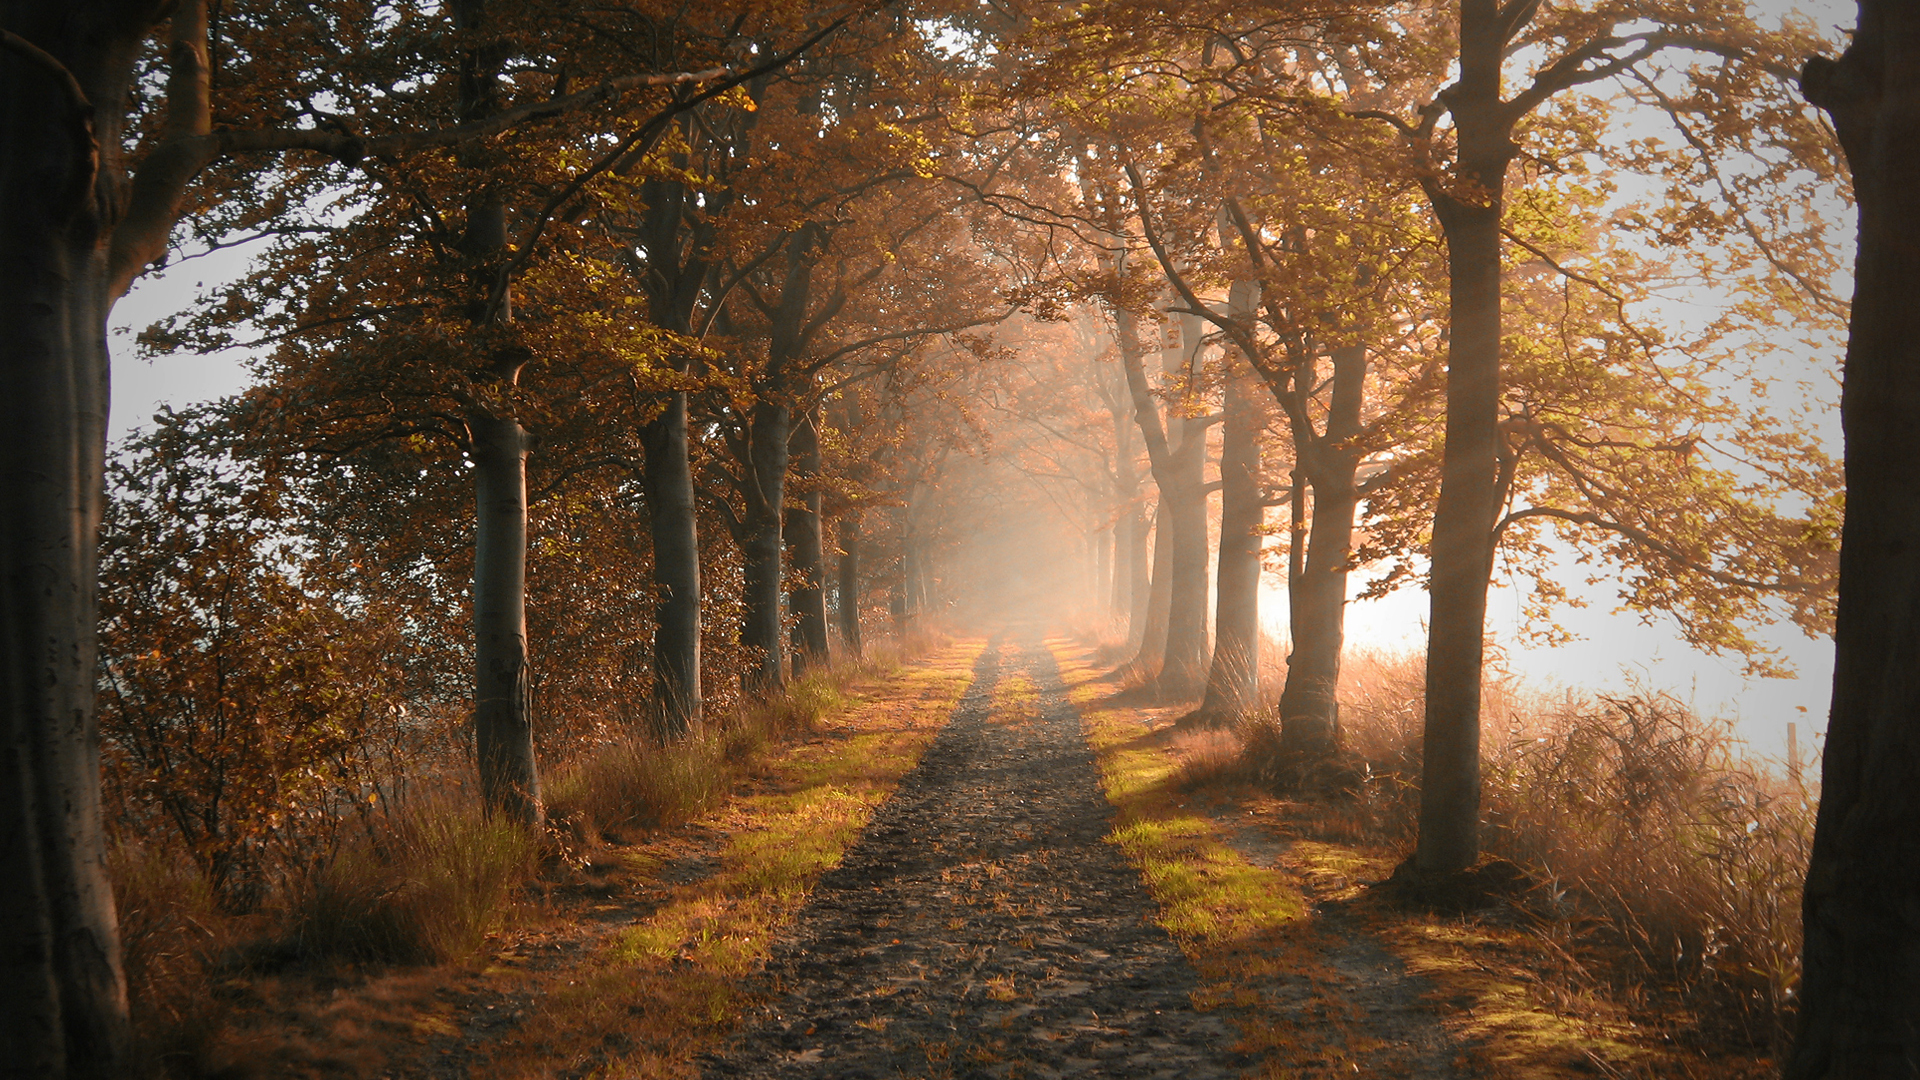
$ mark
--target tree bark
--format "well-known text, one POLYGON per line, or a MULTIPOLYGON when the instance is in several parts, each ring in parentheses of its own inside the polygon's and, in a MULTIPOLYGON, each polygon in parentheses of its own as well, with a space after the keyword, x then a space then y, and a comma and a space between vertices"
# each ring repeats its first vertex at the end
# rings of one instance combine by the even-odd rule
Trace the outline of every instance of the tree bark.
POLYGON ((1480 803, 1479 743, 1486 596, 1492 570, 1493 530, 1498 510, 1498 407, 1501 367, 1501 290, 1500 227, 1505 170, 1516 149, 1510 137, 1513 118, 1499 95, 1505 37, 1495 0, 1463 0, 1461 11, 1461 76, 1446 99, 1457 129, 1457 166, 1451 187, 1432 177, 1423 180, 1448 246, 1451 305, 1445 439, 1430 555, 1430 612, 1426 678, 1422 796, 1415 866, 1425 874, 1464 869, 1477 859, 1480 803))
MULTIPOLYGON (((642 427, 643 482, 649 503, 649 526, 654 549, 655 631, 653 646, 653 733, 665 742, 683 737, 703 718, 701 635, 703 618, 696 493, 691 472, 688 394, 682 389, 668 395, 662 414, 642 427)), ((646 212, 638 239, 646 254, 645 281, 651 321, 663 328, 691 337, 695 313, 710 275, 714 227, 710 220, 689 212, 694 195, 685 183, 653 178, 640 186, 646 212)), ((684 377, 694 367, 691 356, 675 356, 671 366, 684 377)), ((696 124, 685 118, 681 127, 683 139, 696 134, 696 124)))
POLYGON ((1300 472, 1312 491, 1312 509, 1304 561, 1290 586, 1292 652, 1280 705, 1283 753, 1300 767, 1331 758, 1338 744, 1338 689, 1344 645, 1344 617, 1357 498, 1355 479, 1359 458, 1350 441, 1359 433, 1367 363, 1364 346, 1350 345, 1333 350, 1333 383, 1325 432, 1318 437, 1296 438, 1297 451, 1306 459, 1300 472))
POLYGON ((515 419, 477 414, 470 417, 477 508, 473 608, 475 644, 475 724, 476 748, 483 799, 489 810, 531 827, 542 821, 541 796, 534 751, 525 606, 525 582, 527 539, 526 462, 530 439, 515 419))
POLYGON ((739 640, 749 653, 751 669, 743 676, 748 689, 762 694, 780 688, 785 678, 782 625, 783 509, 786 470, 788 465, 790 413, 787 406, 764 398, 752 408, 749 420, 749 446, 745 507, 743 617, 739 640))
MULTIPOLYGON (((1163 470, 1162 499, 1170 532, 1167 637, 1158 682, 1163 693, 1182 697, 1199 694, 1208 668, 1207 602, 1209 553, 1205 473, 1207 432, 1210 422, 1178 414, 1170 408, 1167 424, 1168 459, 1163 469, 1156 465, 1156 478, 1163 470)), ((1193 374, 1201 341, 1200 319, 1183 313, 1176 318, 1181 337, 1176 345, 1162 350, 1163 370, 1170 382, 1182 383, 1193 374)), ((1184 396, 1194 397, 1190 388, 1184 396)))
POLYGON ((157 5, 48 5, 12 0, 0 8, 0 207, 0 360, 9 382, 0 404, 0 706, 6 710, 0 742, 6 764, 0 791, 0 1063, 9 1076, 117 1080, 130 1068, 127 1002, 101 821, 96 693, 96 544, 102 509, 108 374, 106 323, 112 304, 107 243, 120 209, 121 135, 135 61, 157 14, 157 5))
POLYGON ((821 467, 817 411, 803 415, 792 427, 790 447, 794 472, 807 490, 785 510, 785 542, 790 553, 797 582, 788 600, 795 619, 793 629, 793 677, 798 678, 814 668, 824 669, 829 663, 825 601, 825 561, 820 512, 821 495, 815 486, 821 467))
POLYGON ((1823 763, 1821 797, 1803 901, 1804 963, 1796 1040, 1784 1074, 1791 1080, 1912 1077, 1920 1070, 1920 758, 1920 681, 1914 677, 1920 649, 1920 440, 1920 252, 1912 242, 1920 227, 1920 13, 1912 4, 1862 0, 1858 33, 1839 61, 1809 60, 1801 80, 1808 98, 1830 114, 1852 170, 1859 213, 1859 248, 1842 398, 1847 499, 1841 551, 1833 699, 1823 763))
POLYGON ((1141 506, 1142 496, 1135 458, 1136 450, 1131 398, 1124 388, 1124 373, 1120 390, 1110 395, 1103 387, 1102 393, 1107 399, 1115 442, 1114 485, 1117 518, 1114 527, 1114 565, 1112 575, 1112 610, 1116 618, 1126 619, 1128 642, 1137 649, 1145 631, 1150 583, 1146 540, 1149 524, 1141 506))
POLYGON ((841 516, 838 525, 838 536, 840 552, 837 569, 838 618, 844 649, 854 658, 863 656, 863 649, 860 604, 861 600, 860 561, 861 548, 860 517, 858 513, 848 513, 841 516))
POLYGON ((1127 568, 1127 596, 1128 642, 1137 651, 1142 647, 1148 628, 1152 623, 1151 605, 1152 587, 1150 538, 1151 522, 1136 492, 1136 501, 1128 507, 1123 522, 1126 534, 1127 568))
POLYGON ((1113 561, 1113 532, 1111 528, 1101 528, 1086 534, 1093 550, 1092 582, 1090 608, 1098 621, 1104 623, 1111 613, 1108 602, 1111 593, 1113 561))
POLYGON ((1262 415, 1253 376, 1244 359, 1236 357, 1225 381, 1224 423, 1220 466, 1222 507, 1216 574, 1215 646, 1199 715, 1211 723, 1229 722, 1259 707, 1259 600, 1265 508, 1260 488, 1262 415))
MULTIPOLYGON (((1192 571, 1191 553, 1181 549, 1183 538, 1190 547, 1193 504, 1198 503, 1201 540, 1201 617, 1204 621, 1205 521, 1204 493, 1182 492, 1183 462, 1178 461, 1146 380, 1143 349, 1132 313, 1116 308, 1119 347, 1136 425, 1147 447, 1151 472, 1159 492, 1154 535, 1152 570, 1139 649, 1131 665, 1140 670, 1155 672, 1156 679, 1170 677, 1176 682, 1182 678, 1182 672, 1169 672, 1166 665, 1175 641, 1172 617, 1177 591, 1190 608, 1192 589, 1179 590, 1175 580, 1192 571)), ((1179 642, 1179 653, 1184 659, 1188 642, 1179 642)))
POLYGON ((687 394, 672 393, 661 415, 643 427, 643 481, 647 499, 654 560, 655 608, 653 708, 654 735, 664 741, 683 738, 702 717, 701 633, 701 585, 695 492, 690 468, 687 394))
POLYGON ((1171 591, 1171 572, 1170 565, 1172 546, 1163 496, 1155 511, 1151 548, 1151 573, 1148 583, 1144 616, 1139 646, 1132 664, 1136 669, 1157 675, 1164 660, 1168 633, 1168 610, 1171 591))

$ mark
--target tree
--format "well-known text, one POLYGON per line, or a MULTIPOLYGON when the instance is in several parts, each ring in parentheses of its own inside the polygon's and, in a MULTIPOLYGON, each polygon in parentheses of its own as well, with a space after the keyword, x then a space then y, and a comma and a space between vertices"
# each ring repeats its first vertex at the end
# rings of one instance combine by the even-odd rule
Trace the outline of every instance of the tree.
POLYGON ((1447 243, 1450 305, 1445 445, 1432 528, 1422 804, 1415 868, 1429 875, 1463 869, 1479 855, 1479 706, 1487 589, 1493 572, 1497 525, 1511 478, 1501 426, 1503 229, 1510 167, 1522 150, 1516 136, 1532 115, 1565 90, 1625 75, 1650 58, 1670 49, 1730 58, 1732 70, 1757 57, 1760 35, 1742 11, 1716 6, 1701 10, 1551 9, 1523 1, 1461 0, 1457 22, 1458 76, 1405 119, 1391 110, 1359 109, 1355 114, 1388 121, 1404 136, 1412 159, 1408 165, 1426 192, 1447 243), (1545 58, 1510 97, 1505 87, 1507 66, 1521 49, 1531 49, 1545 58), (1651 19, 1657 28, 1630 32, 1623 25, 1651 19))
POLYGON ((1920 224, 1920 82, 1920 14, 1911 5, 1863 0, 1854 41, 1838 60, 1809 59, 1801 76, 1805 95, 1831 117, 1851 172, 1859 213, 1859 249, 1842 399, 1847 507, 1841 542, 1834 692, 1823 765, 1821 797, 1804 897, 1805 946, 1798 1029, 1785 1074, 1792 1080, 1913 1076, 1920 1055, 1920 935, 1911 916, 1920 899, 1920 692, 1913 678, 1920 599, 1920 482, 1912 465, 1920 452, 1920 311, 1913 303, 1920 276, 1911 241, 1920 224))
MULTIPOLYGON (((0 133, 1 262, 6 265, 0 329, 21 388, 8 401, 18 415, 0 446, 7 530, 0 542, 0 620, 17 634, 0 664, 9 703, 8 735, 22 771, 7 800, 7 835, 19 837, 1 904, 12 939, 5 972, 8 1041, 0 1057, 30 1076, 118 1076, 127 1048, 124 990, 101 850, 94 708, 95 536, 100 518, 106 401, 106 321, 113 303, 148 265, 162 259, 181 216, 218 197, 195 184, 231 155, 305 150, 350 167, 485 138, 533 121, 616 100, 636 88, 685 83, 680 76, 626 72, 578 94, 551 94, 464 124, 407 127, 403 95, 344 93, 342 101, 378 100, 365 114, 346 116, 312 107, 313 86, 351 89, 319 70, 330 60, 365 58, 394 84, 405 80, 406 45, 432 40, 409 21, 314 6, 250 5, 221 24, 275 35, 240 54, 257 72, 217 128, 209 8, 202 0, 171 4, 100 0, 62 7, 20 1, 0 7, 5 93, 0 133), (133 110, 135 79, 166 88, 163 107, 133 110), (404 45, 343 59, 338 40, 404 45), (145 52, 150 33, 166 21, 165 61, 145 52)), ((295 200, 305 193, 297 183, 281 194, 295 200)))

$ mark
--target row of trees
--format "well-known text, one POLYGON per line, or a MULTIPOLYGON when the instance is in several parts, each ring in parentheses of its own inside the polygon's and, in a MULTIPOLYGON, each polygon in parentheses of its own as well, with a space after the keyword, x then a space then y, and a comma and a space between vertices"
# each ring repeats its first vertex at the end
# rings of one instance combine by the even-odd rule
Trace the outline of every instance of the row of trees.
MULTIPOLYGON (((113 1076, 125 1057, 125 1011, 102 855, 95 698, 101 692, 122 754, 164 760, 193 682, 181 657, 270 629, 300 643, 356 641, 310 665, 234 675, 300 702, 315 757, 352 715, 470 686, 477 766, 488 805, 531 826, 541 818, 537 742, 576 737, 640 680, 650 702, 621 721, 675 739, 720 697, 712 664, 757 694, 826 659, 831 591, 845 643, 858 647, 865 553, 882 541, 897 612, 930 600, 936 534, 958 504, 936 481, 979 435, 989 399, 1046 426, 1067 407, 1100 481, 1066 467, 1142 665, 1217 718, 1252 708, 1265 508, 1285 504, 1292 658, 1279 712, 1301 772, 1334 753, 1344 603, 1355 566, 1385 564, 1381 590, 1425 574, 1432 600, 1420 871, 1464 868, 1477 854, 1479 692, 1486 594, 1499 556, 1534 574, 1542 606, 1561 595, 1546 570, 1565 543, 1625 565, 1625 605, 1675 613, 1694 642, 1750 650, 1741 626, 1783 614, 1816 631, 1828 620, 1839 491, 1797 414, 1732 406, 1746 356, 1784 327, 1816 336, 1842 314, 1825 227, 1808 198, 1837 179, 1826 133, 1791 93, 1794 63, 1822 45, 1807 27, 1762 27, 1737 5, 1660 9, 1464 0, 1454 15, 1371 1, 1248 10, 1210 3, 849 8, 456 3, 444 6, 123 1, 62 10, 6 5, 0 237, 4 339, 20 370, 4 433, 9 796, 8 1058, 30 1075, 113 1076), (93 536, 102 514, 106 314, 176 243, 213 245, 270 237, 254 275, 146 335, 155 349, 253 344, 260 383, 213 414, 164 423, 118 480, 130 495, 108 535, 108 667, 96 678, 93 536), (1084 384, 1023 395, 987 328, 1025 307, 1030 349, 1084 384), (1679 284, 1754 298, 1689 332, 1660 331, 1655 301, 1679 284), (1667 118, 1675 144, 1609 128, 1622 99, 1667 118), (1208 497, 1219 490, 1221 543, 1209 552, 1208 497), (1649 179, 1634 200, 1613 185, 1627 170, 1649 179), (1212 643, 1206 602, 1209 559, 1218 565, 1212 643)), ((1857 168, 1881 99, 1855 85, 1899 66, 1859 45, 1821 79, 1857 168)), ((1876 1029, 1809 1010, 1805 1075, 1841 1075, 1876 1029)), ((275 703, 224 697, 207 722, 244 721, 275 703)), ((233 874, 235 844, 199 843, 211 875, 233 874)))

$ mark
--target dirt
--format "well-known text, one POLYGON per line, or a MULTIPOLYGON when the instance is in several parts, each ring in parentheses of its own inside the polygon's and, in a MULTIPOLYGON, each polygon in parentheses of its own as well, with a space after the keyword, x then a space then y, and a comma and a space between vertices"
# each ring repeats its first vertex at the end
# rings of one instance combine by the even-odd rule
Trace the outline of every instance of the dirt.
POLYGON ((825 876, 761 976, 768 1007, 705 1073, 717 1077, 1220 1077, 1240 1075, 1252 1061, 1234 1050, 1235 1031, 1224 1015, 1196 1010, 1190 998, 1200 981, 1174 941, 1154 923, 1155 902, 1120 853, 1105 841, 1111 809, 1102 797, 1076 710, 1066 702, 1051 654, 1041 647, 1000 646, 983 652, 970 689, 948 725, 839 867, 825 876), (1039 687, 1037 709, 1016 723, 997 722, 992 707, 996 683, 1022 671, 1039 687))

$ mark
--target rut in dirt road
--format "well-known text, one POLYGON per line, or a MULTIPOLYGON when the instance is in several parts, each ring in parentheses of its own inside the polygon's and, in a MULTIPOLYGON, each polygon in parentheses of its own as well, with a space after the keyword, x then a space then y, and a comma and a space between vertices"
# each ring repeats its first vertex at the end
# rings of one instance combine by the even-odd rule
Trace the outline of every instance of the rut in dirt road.
POLYGON ((1195 1011, 1189 996, 1199 981, 1174 942, 1152 921, 1157 907, 1137 875, 1106 837, 1111 813, 1051 652, 1039 645, 1011 646, 995 640, 976 665, 973 683, 946 727, 838 868, 822 877, 812 899, 775 950, 764 976, 769 1005, 706 1071, 712 1077, 1224 1077, 1240 1075, 1252 1061, 1230 1049, 1236 1034, 1222 1016, 1195 1011))

